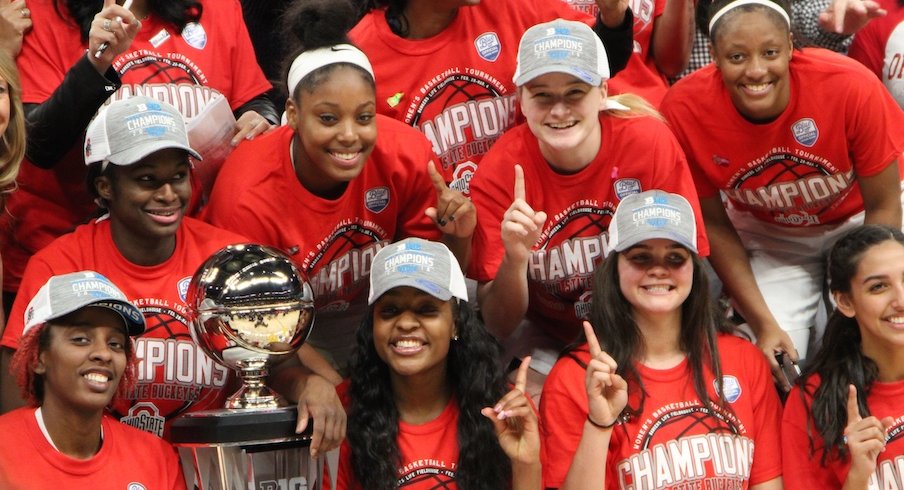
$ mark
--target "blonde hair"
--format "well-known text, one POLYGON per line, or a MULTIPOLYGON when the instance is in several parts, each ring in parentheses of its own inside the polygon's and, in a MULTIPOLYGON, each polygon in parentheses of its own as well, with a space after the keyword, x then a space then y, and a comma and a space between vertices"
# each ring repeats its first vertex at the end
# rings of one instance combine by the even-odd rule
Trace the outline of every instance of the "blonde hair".
POLYGON ((26 145, 25 119, 22 104, 22 92, 15 61, 5 53, 0 53, 0 75, 6 82, 8 87, 9 107, 9 117, 7 129, 0 137, 0 206, 2 208, 6 195, 15 190, 15 183, 21 163, 24 157, 26 145))
POLYGON ((615 108, 609 108, 606 112, 614 117, 625 118, 630 118, 648 116, 656 119, 665 122, 664 118, 651 104, 641 97, 635 94, 626 93, 606 97, 611 101, 629 108, 626 110, 615 108))

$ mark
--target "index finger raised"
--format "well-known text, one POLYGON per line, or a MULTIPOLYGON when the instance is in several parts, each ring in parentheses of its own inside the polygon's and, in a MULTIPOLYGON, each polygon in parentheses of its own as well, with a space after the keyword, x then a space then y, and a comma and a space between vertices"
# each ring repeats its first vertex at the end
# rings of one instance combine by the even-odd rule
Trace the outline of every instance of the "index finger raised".
POLYGON ((521 363, 516 374, 515 383, 515 389, 519 390, 522 393, 526 393, 527 376, 529 367, 531 360, 531 356, 527 356, 523 358, 521 363))
POLYGON ((437 169, 434 162, 430 160, 427 167, 428 174, 430 178, 437 193, 441 193, 445 191, 448 187, 443 177, 437 169))
POLYGON ((587 339, 588 344, 590 353, 593 358, 597 357, 602 351, 594 330, 590 322, 585 320, 583 323, 584 332, 587 339))
POLYGON ((848 386, 847 409, 847 423, 849 424, 858 421, 862 419, 859 409, 857 398, 857 388, 852 384, 848 386))
POLYGON ((515 172, 514 191, 513 196, 515 201, 519 199, 523 200, 526 198, 526 194, 523 168, 517 163, 514 167, 515 172))

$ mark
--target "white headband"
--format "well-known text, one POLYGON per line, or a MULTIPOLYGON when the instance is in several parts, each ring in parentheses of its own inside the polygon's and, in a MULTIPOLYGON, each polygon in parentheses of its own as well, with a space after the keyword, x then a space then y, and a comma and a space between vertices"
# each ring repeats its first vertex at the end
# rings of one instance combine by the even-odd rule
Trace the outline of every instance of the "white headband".
POLYGON ((372 67, 366 55, 356 47, 348 44, 341 44, 332 46, 305 51, 296 57, 289 70, 287 84, 290 98, 294 93, 297 85, 310 73, 322 67, 337 63, 350 63, 363 69, 375 78, 372 67))
POLYGON ((747 5, 760 5, 772 9, 780 14, 784 18, 790 29, 791 22, 787 12, 776 3, 768 0, 738 0, 729 3, 722 8, 713 15, 709 23, 709 32, 711 36, 713 27, 717 21, 729 11, 735 8, 747 5))

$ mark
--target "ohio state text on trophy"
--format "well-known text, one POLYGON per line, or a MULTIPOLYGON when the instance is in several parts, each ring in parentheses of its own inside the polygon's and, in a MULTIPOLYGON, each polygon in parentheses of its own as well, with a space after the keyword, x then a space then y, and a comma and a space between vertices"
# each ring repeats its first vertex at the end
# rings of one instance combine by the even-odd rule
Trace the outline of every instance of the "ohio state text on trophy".
POLYGON ((189 413, 173 422, 172 441, 178 447, 187 477, 201 490, 319 489, 323 473, 322 460, 311 459, 309 453, 310 435, 295 433, 297 413, 294 407, 285 405, 264 383, 269 367, 295 354, 310 333, 314 315, 313 292, 308 282, 287 256, 274 249, 259 245, 247 244, 226 247, 209 258, 196 272, 191 281, 186 301, 192 314, 191 331, 193 339, 214 360, 238 372, 242 387, 228 399, 224 409, 189 413))

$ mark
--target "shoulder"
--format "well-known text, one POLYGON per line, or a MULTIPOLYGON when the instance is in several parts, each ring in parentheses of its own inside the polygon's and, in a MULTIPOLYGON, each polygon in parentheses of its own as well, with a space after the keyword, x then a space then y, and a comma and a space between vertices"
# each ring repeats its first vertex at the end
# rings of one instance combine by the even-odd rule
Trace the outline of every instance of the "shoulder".
MULTIPOLYGON (((430 143, 420 131, 400 121, 378 113, 375 117, 378 135, 377 141, 370 159, 393 162, 401 162, 403 166, 425 164, 429 160, 435 158, 430 143), (415 160, 415 162, 406 162, 406 160, 415 160)), ((416 167, 419 172, 426 173, 426 166, 416 167)))
POLYGON ((82 244, 93 242, 100 237, 109 237, 109 223, 106 221, 99 222, 93 221, 89 223, 81 225, 71 232, 60 236, 36 253, 34 257, 57 259, 63 256, 69 256, 79 251, 82 244))
POLYGON ((877 77, 861 63, 849 57, 827 49, 819 48, 805 48, 795 52, 790 63, 790 68, 808 92, 812 84, 816 84, 836 93, 839 91, 838 83, 844 87, 859 88, 865 82, 879 84, 877 77))
POLYGON ((182 224, 185 235, 193 245, 208 248, 212 247, 218 249, 229 244, 246 243, 250 241, 243 236, 228 230, 223 229, 216 226, 191 217, 184 217, 182 224))

